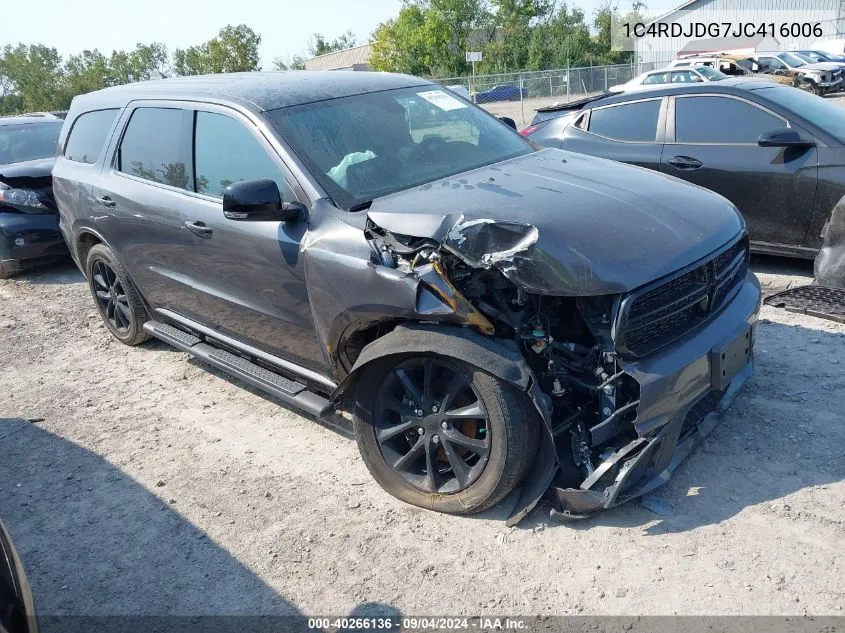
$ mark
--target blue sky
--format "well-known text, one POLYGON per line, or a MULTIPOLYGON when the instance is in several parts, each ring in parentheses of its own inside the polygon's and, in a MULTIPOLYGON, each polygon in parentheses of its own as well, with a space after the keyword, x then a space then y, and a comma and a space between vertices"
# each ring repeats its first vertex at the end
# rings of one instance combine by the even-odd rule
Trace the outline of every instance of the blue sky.
MULTIPOLYGON (((137 42, 161 41, 171 50, 210 40, 224 25, 245 23, 262 36, 261 59, 268 70, 274 57, 305 53, 309 37, 316 31, 331 39, 350 28, 360 41, 366 41, 378 23, 396 15, 401 7, 401 0, 145 0, 141 2, 122 2, 118 0, 37 0, 37 9, 26 19, 0 20, 0 45, 8 43, 41 43, 57 48, 62 55, 77 53, 86 48, 97 48, 107 54, 116 49, 132 49, 137 42)), ((581 5, 588 17, 594 12, 599 0, 585 0, 569 3, 581 5)), ((649 4, 650 14, 677 3, 665 0, 652 0, 649 4)), ((620 9, 628 9, 629 1, 620 0, 620 9)))

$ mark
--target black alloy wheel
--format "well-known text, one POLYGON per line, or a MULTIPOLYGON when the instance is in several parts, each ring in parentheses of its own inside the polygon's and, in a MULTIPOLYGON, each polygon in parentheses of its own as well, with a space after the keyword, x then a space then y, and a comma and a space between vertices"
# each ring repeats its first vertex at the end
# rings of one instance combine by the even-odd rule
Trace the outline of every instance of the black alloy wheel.
POLYGON ((465 490, 477 480, 487 465, 491 449, 491 427, 487 410, 470 377, 453 364, 433 357, 416 357, 396 365, 384 379, 376 397, 373 410, 373 431, 382 454, 389 467, 416 489, 429 493, 452 494, 465 490))
POLYGON ((92 270, 92 274, 94 293, 101 313, 116 332, 127 333, 132 325, 132 312, 127 295, 120 280, 109 264, 103 258, 95 261, 92 270))
POLYGON ((149 338, 142 326, 148 319, 144 302, 115 253, 103 243, 92 246, 85 257, 85 269, 90 291, 97 304, 98 310, 107 329, 121 342, 128 345, 136 345, 149 338))

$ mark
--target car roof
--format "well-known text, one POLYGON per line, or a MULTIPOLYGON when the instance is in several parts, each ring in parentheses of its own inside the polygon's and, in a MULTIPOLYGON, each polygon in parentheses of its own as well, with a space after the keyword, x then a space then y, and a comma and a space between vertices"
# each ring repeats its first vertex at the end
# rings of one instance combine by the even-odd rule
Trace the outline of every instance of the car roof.
POLYGON ((685 56, 674 61, 692 62, 695 61, 720 61, 724 60, 735 61, 749 58, 749 55, 744 55, 732 53, 713 53, 711 54, 705 54, 685 56))
POLYGON ((752 78, 732 78, 713 82, 709 82, 682 84, 657 84, 652 88, 644 89, 616 94, 602 94, 584 98, 577 101, 538 108, 537 112, 548 112, 557 111, 564 112, 607 105, 670 95, 703 93, 712 94, 727 94, 740 95, 745 92, 784 85, 767 80, 752 78))
POLYGON ((634 93, 622 93, 618 95, 609 96, 590 103, 591 107, 613 103, 674 94, 705 93, 741 94, 746 91, 781 85, 771 81, 749 78, 734 78, 711 82, 683 84, 661 84, 652 89, 639 90, 634 93))
POLYGON ((0 126, 42 123, 55 123, 62 124, 62 120, 52 115, 38 114, 31 114, 12 116, 8 116, 0 117, 0 126))
POLYGON ((145 81, 108 88, 76 97, 74 101, 75 106, 110 107, 141 99, 192 99, 222 101, 234 101, 251 106, 255 110, 264 111, 352 95, 431 84, 431 82, 412 76, 388 73, 351 71, 284 71, 280 72, 252 72, 203 75, 145 81))

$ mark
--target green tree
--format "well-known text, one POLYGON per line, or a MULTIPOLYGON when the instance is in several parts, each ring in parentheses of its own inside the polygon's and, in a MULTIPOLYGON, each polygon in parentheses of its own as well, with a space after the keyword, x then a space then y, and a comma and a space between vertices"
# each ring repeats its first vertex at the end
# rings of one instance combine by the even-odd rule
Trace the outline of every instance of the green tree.
POLYGON ((111 84, 111 72, 109 66, 109 60, 97 50, 86 50, 77 55, 71 55, 66 62, 63 69, 62 96, 62 106, 67 107, 74 96, 104 88, 111 84))
POLYGON ((259 70, 260 64, 258 49, 262 37, 244 24, 237 26, 227 26, 220 30, 218 36, 204 43, 184 49, 178 49, 174 52, 172 69, 178 75, 191 75, 259 70))
POLYGON ((17 46, 7 45, 3 48, 2 69, 4 80, 9 86, 10 92, 18 97, 21 109, 31 111, 41 111, 65 108, 69 102, 62 86, 63 73, 61 57, 56 49, 39 44, 30 45, 18 44, 17 46))
POLYGON ((452 75, 467 74, 471 69, 471 65, 466 62, 465 55, 468 50, 483 50, 495 35, 495 28, 490 28, 494 18, 485 0, 429 0, 424 29, 433 49, 430 64, 433 73, 444 73, 452 75))
POLYGON ((321 33, 314 33, 308 46, 308 51, 312 57, 323 55, 329 53, 354 47, 357 45, 357 39, 350 29, 330 42, 321 33))
POLYGON ((418 3, 407 3, 400 11, 398 16, 379 25, 373 35, 371 44, 370 65, 376 70, 422 75, 430 72, 430 55, 423 27, 425 20, 423 8, 418 3))
POLYGON ((570 8, 565 4, 560 4, 549 21, 534 27, 530 36, 528 57, 524 68, 531 70, 536 70, 583 65, 590 50, 591 42, 590 31, 581 8, 570 8))
POLYGON ((483 49, 495 34, 495 28, 491 28, 493 17, 486 0, 408 0, 403 6, 397 17, 379 25, 372 37, 373 51, 370 62, 375 69, 441 76, 467 73, 470 67, 465 60, 465 51, 483 49))
POLYGON ((0 54, 0 115, 7 115, 19 112, 23 109, 23 100, 16 92, 16 88, 12 79, 9 75, 6 69, 5 57, 0 54))
POLYGON ((528 62, 533 33, 547 24, 554 14, 554 2, 550 0, 492 0, 494 15, 492 22, 495 32, 490 42, 485 48, 483 61, 479 71, 484 72, 503 72, 526 69, 528 62))
POLYGON ((299 55, 293 55, 292 57, 286 58, 278 57, 273 60, 273 68, 278 71, 297 70, 305 70, 305 59, 299 55))
POLYGON ((617 32, 618 38, 614 38, 614 28, 618 28, 624 21, 642 21, 639 11, 645 9, 645 3, 640 0, 634 0, 632 10, 623 18, 620 14, 616 0, 602 0, 594 16, 594 26, 597 31, 592 43, 591 50, 590 62, 596 64, 612 64, 630 61, 632 54, 621 50, 612 50, 613 41, 622 42, 621 34, 617 32))
POLYGON ((111 85, 123 84, 150 79, 156 73, 167 74, 169 60, 168 49, 163 43, 155 43, 148 44, 138 43, 135 49, 129 52, 121 51, 113 51, 109 60, 110 80, 111 85))

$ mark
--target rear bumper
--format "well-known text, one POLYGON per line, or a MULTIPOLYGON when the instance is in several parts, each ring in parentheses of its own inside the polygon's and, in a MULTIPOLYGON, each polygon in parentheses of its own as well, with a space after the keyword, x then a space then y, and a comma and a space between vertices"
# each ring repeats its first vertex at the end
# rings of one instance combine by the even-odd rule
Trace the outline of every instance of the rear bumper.
POLYGON ((753 273, 749 273, 737 296, 719 315, 694 334, 667 350, 636 362, 622 363, 623 370, 640 385, 640 402, 634 424, 638 437, 610 455, 579 488, 565 488, 552 485, 547 493, 559 514, 565 518, 581 518, 648 493, 667 481, 674 470, 721 421, 721 415, 730 405, 741 387, 752 374, 754 332, 761 302, 761 288, 753 273), (748 333, 750 342, 742 365, 732 368, 729 382, 720 381, 721 367, 713 352, 736 340, 746 340, 743 333, 748 333), (616 475, 608 482, 608 473, 616 475))
POLYGON ((58 214, 29 214, 7 213, 0 212, 0 258, 5 262, 14 262, 22 266, 42 260, 65 256, 68 254, 64 241, 58 225, 58 214))

